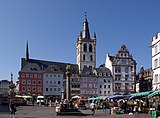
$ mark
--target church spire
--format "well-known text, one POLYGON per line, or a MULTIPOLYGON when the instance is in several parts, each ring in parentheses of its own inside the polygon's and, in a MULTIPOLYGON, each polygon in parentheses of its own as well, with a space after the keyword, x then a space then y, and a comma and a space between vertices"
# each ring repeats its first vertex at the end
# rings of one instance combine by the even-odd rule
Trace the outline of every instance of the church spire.
POLYGON ((11 71, 11 84, 13 84, 13 75, 11 71))
POLYGON ((29 51, 28 46, 28 42, 27 40, 26 51, 26 60, 29 60, 29 51))
POLYGON ((85 38, 90 39, 90 35, 88 23, 87 18, 86 11, 85 13, 85 18, 83 32, 83 38, 85 38))

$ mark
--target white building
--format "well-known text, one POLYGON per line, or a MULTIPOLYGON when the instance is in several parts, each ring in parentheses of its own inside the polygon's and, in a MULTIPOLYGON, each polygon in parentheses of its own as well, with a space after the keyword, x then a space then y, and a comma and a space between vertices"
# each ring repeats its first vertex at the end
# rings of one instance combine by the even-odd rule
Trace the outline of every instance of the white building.
POLYGON ((116 55, 117 56, 110 56, 108 53, 106 57, 105 67, 109 68, 112 74, 113 78, 113 90, 114 94, 118 93, 123 94, 135 92, 135 88, 136 74, 136 63, 132 56, 127 49, 125 45, 122 45, 120 49, 116 55))
POLYGON ((113 78, 111 72, 108 68, 101 66, 100 67, 95 69, 94 72, 94 73, 97 77, 98 82, 97 87, 97 92, 98 96, 100 96, 104 97, 109 96, 113 94, 113 86, 112 88, 113 82, 113 78))
POLYGON ((55 65, 50 65, 44 70, 43 77, 43 85, 44 89, 43 91, 43 95, 48 96, 61 96, 61 93, 63 89, 63 80, 64 76, 63 78, 64 73, 55 65))
POLYGON ((152 47, 151 45, 152 49, 152 63, 153 77, 152 85, 153 89, 154 90, 158 89, 159 91, 160 87, 160 32, 155 36, 153 36, 152 41, 152 47))

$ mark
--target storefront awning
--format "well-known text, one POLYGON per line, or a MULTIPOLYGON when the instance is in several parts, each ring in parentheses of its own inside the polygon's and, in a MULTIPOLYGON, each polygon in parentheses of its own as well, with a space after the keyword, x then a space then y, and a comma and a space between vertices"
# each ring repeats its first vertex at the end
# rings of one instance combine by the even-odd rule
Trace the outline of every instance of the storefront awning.
POLYGON ((104 98, 98 97, 94 98, 88 98, 88 100, 104 100, 104 98))
POLYGON ((154 92, 155 91, 147 91, 145 92, 140 92, 131 94, 131 96, 146 96, 154 92))
POLYGON ((160 91, 155 91, 147 96, 149 97, 147 98, 150 98, 157 95, 160 95, 160 91))
POLYGON ((108 99, 127 99, 132 95, 128 94, 125 94, 127 95, 113 95, 108 97, 108 99))

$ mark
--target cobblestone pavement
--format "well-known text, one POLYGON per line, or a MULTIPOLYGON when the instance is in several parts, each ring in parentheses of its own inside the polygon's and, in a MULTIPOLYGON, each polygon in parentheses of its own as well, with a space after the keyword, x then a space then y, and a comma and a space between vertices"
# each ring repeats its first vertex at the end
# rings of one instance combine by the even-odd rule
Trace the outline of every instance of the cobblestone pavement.
MULTIPOLYGON (((89 110, 81 110, 82 113, 86 114, 86 116, 57 116, 55 112, 55 107, 38 106, 19 106, 18 108, 17 106, 17 111, 15 117, 16 118, 73 118, 71 117, 75 118, 79 118, 82 117, 89 118, 93 117, 102 118, 139 118, 137 117, 142 118, 149 118, 151 117, 147 114, 143 114, 137 115, 139 114, 131 115, 126 114, 118 115, 110 115, 108 110, 106 113, 102 110, 96 110, 95 115, 93 116, 91 115, 91 111, 89 110)), ((0 118, 10 118, 10 113, 8 112, 0 112, 0 118)))

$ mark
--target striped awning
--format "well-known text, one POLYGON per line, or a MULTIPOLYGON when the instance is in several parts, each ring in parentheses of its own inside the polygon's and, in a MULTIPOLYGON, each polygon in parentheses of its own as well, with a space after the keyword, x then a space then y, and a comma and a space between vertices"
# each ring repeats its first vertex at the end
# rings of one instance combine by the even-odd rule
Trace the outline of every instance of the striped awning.
POLYGON ((155 91, 147 96, 149 97, 147 98, 150 98, 157 95, 160 95, 160 91, 155 91))

